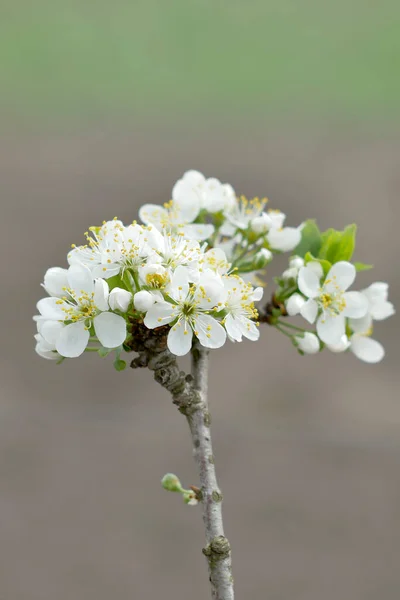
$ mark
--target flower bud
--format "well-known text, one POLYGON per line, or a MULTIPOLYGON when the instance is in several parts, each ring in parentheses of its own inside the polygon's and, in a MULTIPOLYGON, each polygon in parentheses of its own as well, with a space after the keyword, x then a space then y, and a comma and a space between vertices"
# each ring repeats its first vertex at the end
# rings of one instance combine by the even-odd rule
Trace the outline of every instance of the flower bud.
POLYGON ((111 310, 118 310, 122 312, 126 312, 127 311, 132 299, 132 294, 126 290, 116 287, 110 292, 108 301, 110 306, 111 310))
POLYGON ((296 341, 299 349, 306 354, 315 354, 319 352, 320 348, 320 343, 318 337, 314 334, 306 331, 303 335, 295 336, 296 341))
POLYGON ((285 305, 286 310, 289 316, 295 316, 299 314, 302 307, 306 301, 303 296, 298 293, 294 293, 286 300, 285 305))
POLYGON ((272 223, 270 218, 267 213, 263 212, 261 215, 252 219, 250 224, 251 228, 255 233, 260 234, 267 232, 270 228, 272 223))
POLYGON ((285 281, 292 279, 296 280, 297 278, 298 273, 298 269, 293 267, 288 269, 283 272, 282 277, 285 281))
POLYGON ((272 259, 273 255, 271 251, 265 248, 261 248, 257 253, 255 257, 254 266, 254 270, 261 269, 267 265, 272 259))
POLYGON ((182 487, 181 483, 179 479, 176 475, 171 473, 168 473, 162 478, 161 483, 162 485, 165 490, 173 492, 182 492, 184 491, 182 487))
POLYGON ((155 302, 155 298, 153 294, 145 290, 141 290, 134 295, 134 305, 136 309, 141 312, 147 312, 155 302))
POLYGON ((297 256, 293 256, 290 260, 289 263, 289 267, 299 269, 304 266, 304 261, 301 257, 297 256))
POLYGON ((194 506, 198 504, 198 500, 196 497, 195 493, 191 490, 185 490, 183 494, 183 499, 185 503, 186 504, 194 506))

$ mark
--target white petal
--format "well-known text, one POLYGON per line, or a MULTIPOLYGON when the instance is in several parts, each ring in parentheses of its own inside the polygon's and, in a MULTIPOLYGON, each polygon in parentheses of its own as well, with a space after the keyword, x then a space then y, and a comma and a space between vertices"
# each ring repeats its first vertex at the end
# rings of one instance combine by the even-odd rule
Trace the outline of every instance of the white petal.
POLYGON ((60 300, 52 297, 53 298, 45 298, 40 300, 37 304, 37 308, 42 316, 47 319, 64 321, 65 317, 65 314, 62 309, 66 305, 64 302, 60 303, 60 300))
POLYGON ((258 340, 260 336, 260 332, 259 329, 255 323, 246 317, 242 317, 241 319, 238 319, 238 325, 241 332, 243 336, 252 341, 258 340))
POLYGON ((192 185, 193 186, 198 186, 204 184, 206 180, 205 176, 200 172, 196 170, 192 169, 186 171, 183 176, 182 179, 186 181, 192 185))
POLYGON ((348 335, 343 335, 339 342, 336 344, 327 344, 328 349, 333 352, 336 353, 340 353, 345 351, 350 347, 351 343, 347 336, 348 335))
MULTIPOLYGON (((286 310, 289 316, 295 316, 299 314, 306 301, 305 301, 304 297, 297 293, 294 293, 286 300, 285 305, 286 310)), ((316 305, 315 301, 311 301, 315 304, 316 305)))
POLYGON ((383 301, 378 303, 378 302, 374 303, 370 310, 372 318, 375 320, 383 320, 395 314, 394 306, 391 302, 387 301, 383 301))
POLYGON ((299 312, 310 324, 314 323, 318 313, 318 306, 315 300, 311 299, 310 299, 302 305, 299 312))
POLYGON ((343 292, 350 287, 354 281, 356 276, 356 270, 353 264, 346 261, 341 261, 334 264, 331 268, 327 275, 326 280, 324 285, 324 289, 328 292, 334 292, 337 285, 343 292))
POLYGON ((377 341, 368 337, 357 335, 353 335, 351 339, 351 351, 361 360, 368 363, 376 363, 381 361, 385 355, 385 351, 382 345, 377 341))
POLYGON ((68 281, 67 276, 68 270, 63 268, 55 267, 48 269, 44 277, 44 287, 50 296, 54 296, 61 297, 65 295, 63 288, 68 287, 68 281))
POLYGON ((182 231, 187 238, 193 240, 202 241, 208 239, 214 232, 214 226, 209 224, 190 224, 182 226, 182 231))
POLYGON ((92 273, 94 278, 100 278, 107 279, 119 274, 122 266, 116 263, 106 264, 107 265, 99 264, 93 268, 92 273))
POLYGON ((115 348, 121 345, 125 341, 126 335, 126 322, 124 318, 110 312, 103 312, 94 318, 93 323, 96 334, 101 344, 106 348, 115 348))
POLYGON ((151 306, 148 310, 146 315, 144 319, 144 323, 147 328, 152 329, 168 324, 172 321, 177 318, 177 310, 175 306, 167 302, 157 302, 151 306))
POLYGON ((346 292, 343 296, 344 300, 346 304, 342 313, 345 317, 356 318, 354 319, 361 318, 367 314, 368 308, 368 300, 361 292, 357 292, 346 292))
POLYGON ((354 333, 365 333, 369 332, 372 326, 372 316, 367 313, 364 317, 357 319, 349 319, 349 325, 354 333))
POLYGON ((226 338, 226 331, 214 318, 208 315, 202 314, 197 316, 195 319, 194 327, 197 332, 196 334, 201 344, 208 348, 218 348, 224 345, 226 338))
POLYGON ((83 321, 79 321, 65 326, 58 337, 56 344, 56 349, 59 353, 61 355, 68 358, 74 358, 80 356, 84 351, 87 345, 90 335, 88 330, 86 330, 85 325, 83 321))
POLYGON ((221 277, 213 272, 208 270, 201 275, 195 294, 196 301, 201 308, 210 309, 225 301, 226 297, 226 291, 221 277))
POLYGON ((186 320, 182 320, 181 322, 173 326, 170 330, 167 340, 167 344, 170 351, 177 356, 182 356, 186 354, 190 351, 192 344, 192 339, 193 335, 192 330, 186 320))
POLYGON ((271 229, 268 234, 267 238, 272 248, 284 252, 292 250, 298 245, 301 239, 301 231, 297 228, 287 227, 281 230, 271 229))
POLYGON ((181 223, 186 222, 191 223, 197 216, 200 210, 200 203, 201 197, 199 188, 189 180, 180 179, 174 186, 172 192, 173 206, 173 210, 178 210, 182 219, 181 223))
POLYGON ((370 286, 363 290, 363 292, 368 298, 371 303, 378 301, 386 301, 388 298, 388 287, 389 289, 388 283, 384 282, 373 282, 370 286))
POLYGON ((325 314, 320 316, 317 322, 317 332, 320 339, 325 343, 334 345, 339 343, 343 335, 345 335, 345 319, 343 315, 333 316, 329 314, 325 314))
POLYGON ((94 286, 93 277, 91 272, 88 267, 86 267, 83 265, 74 265, 69 266, 68 273, 68 279, 69 287, 71 288, 79 294, 83 292, 90 294, 94 291, 94 286))
POLYGON ((319 292, 320 282, 318 277, 313 270, 307 267, 300 268, 298 278, 298 286, 300 290, 305 296, 309 298, 313 298, 317 296, 319 292))
POLYGON ((180 301, 184 300, 187 296, 189 291, 189 282, 190 278, 188 270, 182 266, 178 266, 172 276, 171 281, 168 287, 168 292, 172 297, 175 301, 180 301))
POLYGON ((102 279, 96 279, 94 285, 94 303, 97 308, 102 311, 108 311, 108 305, 109 287, 106 281, 102 279))
POLYGON ((229 337, 233 340, 239 342, 243 341, 242 340, 242 333, 238 324, 237 320, 232 314, 228 314, 225 320, 225 327, 229 337))
POLYGON ((57 340, 62 330, 65 326, 64 324, 58 321, 48 320, 42 323, 40 327, 40 333, 48 344, 55 346, 57 340))
POLYGON ((321 265, 322 264, 317 261, 311 261, 306 264, 307 268, 312 270, 317 276, 319 279, 320 281, 324 273, 321 265))
POLYGON ((252 294, 252 298, 254 302, 259 302, 262 298, 264 293, 264 289, 263 288, 259 286, 260 287, 255 288, 252 294))
POLYGON ((139 208, 139 217, 143 223, 148 224, 153 224, 158 227, 161 227, 163 222, 168 218, 168 213, 166 209, 161 206, 153 204, 146 204, 139 208))

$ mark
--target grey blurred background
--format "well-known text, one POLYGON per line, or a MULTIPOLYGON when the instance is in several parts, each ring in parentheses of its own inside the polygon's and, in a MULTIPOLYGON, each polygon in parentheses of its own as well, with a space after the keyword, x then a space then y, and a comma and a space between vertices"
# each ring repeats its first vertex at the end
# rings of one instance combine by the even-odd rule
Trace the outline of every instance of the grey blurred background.
MULTIPOLYGON (((203 600, 209 596, 200 510, 184 506, 178 497, 162 491, 159 480, 168 471, 176 472, 186 486, 197 483, 186 423, 146 370, 115 373, 109 360, 89 355, 57 366, 34 355, 32 320, 44 272, 50 265, 66 266, 65 254, 72 242, 79 243, 88 226, 114 216, 130 221, 142 203, 168 201, 173 183, 190 167, 232 183, 238 193, 269 196, 271 205, 287 212, 290 226, 315 216, 323 228, 359 224, 356 260, 374 263, 375 271, 359 275, 360 287, 377 279, 390 282, 392 300, 398 305, 400 150, 396 27, 400 11, 388 0, 375 10, 356 1, 324 9, 306 1, 302 13, 290 2, 277 6, 258 2, 198 5, 142 3, 129 8, 120 0, 109 9, 102 1, 93 12, 70 1, 59 13, 48 2, 38 2, 33 20, 28 4, 3 4, 1 80, 3 84, 0 150, 1 252, 0 540, 0 598, 7 600, 42 600, 154 598, 203 600), (234 41, 241 34, 246 42, 237 56, 234 41), (206 40, 218 51, 216 62, 206 40), (132 32, 125 21, 132 16, 132 32)), ((377 325, 375 334, 388 351, 383 363, 370 367, 347 355, 297 356, 287 340, 265 326, 259 343, 230 344, 212 353, 210 391, 217 470, 224 495, 225 528, 232 545, 237 597, 275 600, 398 599, 400 590, 400 429, 398 328, 396 317, 377 325)), ((280 270, 279 260, 268 273, 270 279, 280 270)))

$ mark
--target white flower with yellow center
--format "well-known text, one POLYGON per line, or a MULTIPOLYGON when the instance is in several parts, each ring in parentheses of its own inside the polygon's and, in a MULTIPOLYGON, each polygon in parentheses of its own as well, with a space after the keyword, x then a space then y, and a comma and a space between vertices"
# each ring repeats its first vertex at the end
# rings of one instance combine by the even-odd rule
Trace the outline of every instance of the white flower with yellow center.
POLYGON ((225 275, 229 270, 232 264, 228 262, 225 252, 219 248, 213 248, 205 252, 201 257, 199 261, 200 270, 203 271, 208 269, 220 275, 225 275))
POLYGON ((316 328, 319 338, 327 344, 338 344, 345 333, 346 317, 353 318, 362 318, 368 310, 368 302, 364 295, 359 292, 349 292, 345 291, 353 284, 356 274, 356 269, 350 262, 342 261, 333 265, 322 284, 320 280, 323 276, 322 269, 318 263, 310 263, 299 269, 298 286, 301 293, 308 299, 300 308, 300 313, 308 322, 313 323, 317 320, 316 328))
POLYGON ((187 354, 191 350, 193 334, 197 337, 201 344, 208 348, 219 348, 226 342, 226 332, 213 315, 222 307, 225 299, 225 293, 224 286, 220 277, 209 270, 202 273, 197 284, 191 283, 187 270, 183 267, 178 267, 172 276, 171 281, 165 292, 170 300, 157 302, 150 307, 143 322, 150 330, 168 324, 172 324, 167 341, 169 350, 175 355, 180 356, 187 354))
POLYGON ((254 289, 250 283, 245 283, 238 275, 228 276, 223 278, 227 295, 224 308, 226 315, 223 321, 230 340, 239 342, 242 341, 243 336, 250 340, 254 341, 258 340, 260 333, 257 324, 258 312, 255 307, 254 303, 261 300, 264 290, 260 287, 254 289))
POLYGON ((99 277, 107 279, 118 274, 126 269, 136 270, 145 263, 153 245, 154 245, 152 227, 144 227, 135 223, 126 227, 119 221, 112 221, 107 223, 100 229, 95 227, 86 232, 87 244, 83 246, 75 247, 68 253, 68 261, 70 265, 77 264, 83 264, 89 268, 95 278, 99 277))
POLYGON ((148 225, 152 225, 160 231, 166 230, 175 234, 182 234, 189 239, 201 241, 210 237, 214 231, 214 226, 209 224, 199 224, 193 223, 197 217, 201 209, 200 200, 193 194, 188 196, 182 196, 179 200, 171 200, 163 205, 145 204, 139 210, 139 216, 142 222, 148 225))
POLYGON ((149 266, 160 265, 169 271, 174 270, 179 266, 184 266, 189 270, 194 282, 198 279, 198 262, 203 253, 198 242, 192 239, 188 239, 182 235, 173 234, 165 230, 161 233, 154 229, 152 241, 152 251, 148 258, 147 263, 144 267, 144 271, 149 266))
POLYGON ((262 219, 267 218, 268 223, 263 231, 258 231, 258 233, 267 231, 272 225, 272 223, 267 214, 263 212, 267 202, 266 198, 260 199, 257 197, 249 200, 245 196, 241 196, 237 201, 225 210, 226 221, 220 229, 220 233, 225 236, 233 236, 237 230, 247 230, 252 222, 257 222, 257 219, 262 219))
POLYGON ((64 289, 62 298, 52 297, 41 299, 37 305, 40 315, 36 318, 39 335, 62 356, 71 358, 80 356, 84 352, 90 337, 90 330, 93 326, 95 334, 102 345, 107 348, 115 348, 121 345, 126 337, 126 324, 125 319, 109 311, 109 291, 108 284, 102 279, 94 279, 89 269, 81 265, 74 265, 69 268, 67 275, 67 285, 64 289))

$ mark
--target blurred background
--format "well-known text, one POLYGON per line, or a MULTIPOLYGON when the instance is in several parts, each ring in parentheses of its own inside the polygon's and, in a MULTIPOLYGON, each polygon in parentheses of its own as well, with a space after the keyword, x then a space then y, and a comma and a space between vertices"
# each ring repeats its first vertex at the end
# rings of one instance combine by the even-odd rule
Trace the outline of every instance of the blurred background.
MULTIPOLYGON (((42 600, 154 598, 203 600, 209 596, 200 510, 182 505, 180 498, 162 491, 159 481, 167 471, 177 472, 186 486, 198 483, 186 423, 148 371, 115 373, 110 361, 89 355, 57 366, 35 356, 32 319, 46 268, 64 265, 71 242, 80 243, 88 226, 116 216, 131 221, 142 203, 169 201, 173 183, 190 167, 232 184, 240 195, 268 195, 271 205, 287 212, 289 226, 315 216, 323 228, 357 222, 360 228, 355 259, 376 265, 376 270, 359 275, 360 287, 377 280, 390 281, 392 300, 399 305, 398 240, 400 174, 400 8, 397 0, 320 2, 316 0, 252 0, 86 1, 0 1, 0 167, 2 268, 0 443, 0 597, 6 600, 42 600)), ((298 356, 278 332, 264 328, 260 343, 231 344, 212 354, 211 401, 216 461, 224 500, 226 530, 232 545, 237 598, 279 600, 398 599, 400 590, 400 409, 397 317, 376 326, 376 336, 388 349, 384 363, 370 367, 347 355, 298 356)), ((272 264, 269 277, 280 272, 280 262, 272 264)))

